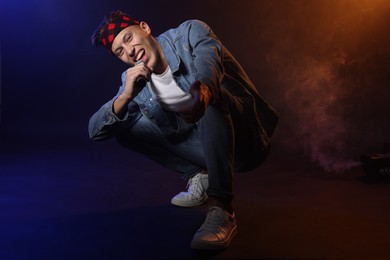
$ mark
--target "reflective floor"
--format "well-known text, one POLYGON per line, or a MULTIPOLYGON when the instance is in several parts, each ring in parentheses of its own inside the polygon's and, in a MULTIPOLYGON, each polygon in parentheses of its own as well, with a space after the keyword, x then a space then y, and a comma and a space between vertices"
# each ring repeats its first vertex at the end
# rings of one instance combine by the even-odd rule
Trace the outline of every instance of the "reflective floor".
POLYGON ((82 138, 76 140, 37 139, 27 143, 10 139, 2 140, 0 156, 0 259, 24 259, 186 259, 190 258, 239 259, 390 259, 390 182, 367 179, 359 166, 344 174, 327 174, 301 157, 285 156, 277 149, 263 165, 255 171, 237 174, 235 180, 236 197, 235 202, 239 232, 226 251, 209 253, 193 251, 189 245, 194 233, 202 223, 207 209, 207 204, 196 208, 179 208, 170 204, 171 197, 185 188, 186 183, 176 174, 134 153, 124 150, 112 141, 98 143, 82 138))

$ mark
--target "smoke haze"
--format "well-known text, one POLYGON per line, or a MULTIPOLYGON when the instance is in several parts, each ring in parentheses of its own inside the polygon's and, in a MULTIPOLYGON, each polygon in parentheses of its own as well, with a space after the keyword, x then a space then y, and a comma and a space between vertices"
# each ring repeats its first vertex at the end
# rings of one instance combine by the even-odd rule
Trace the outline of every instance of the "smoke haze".
POLYGON ((268 42, 269 49, 264 55, 269 75, 265 83, 274 86, 279 97, 274 96, 281 114, 280 137, 286 150, 300 151, 303 156, 309 158, 328 172, 342 172, 360 164, 357 160, 362 153, 380 151, 382 143, 389 140, 390 112, 388 105, 389 96, 390 43, 388 31, 390 24, 389 2, 383 1, 291 1, 285 2, 283 19, 275 23, 269 22, 266 32, 267 38, 259 39, 268 42))

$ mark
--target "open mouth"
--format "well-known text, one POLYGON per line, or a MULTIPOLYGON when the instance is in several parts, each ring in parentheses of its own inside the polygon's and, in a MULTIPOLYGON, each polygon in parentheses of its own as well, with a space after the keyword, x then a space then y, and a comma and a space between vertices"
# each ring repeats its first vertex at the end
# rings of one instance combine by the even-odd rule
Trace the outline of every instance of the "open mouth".
POLYGON ((145 50, 143 49, 139 51, 135 59, 135 62, 139 61, 140 60, 141 60, 145 53, 145 50))

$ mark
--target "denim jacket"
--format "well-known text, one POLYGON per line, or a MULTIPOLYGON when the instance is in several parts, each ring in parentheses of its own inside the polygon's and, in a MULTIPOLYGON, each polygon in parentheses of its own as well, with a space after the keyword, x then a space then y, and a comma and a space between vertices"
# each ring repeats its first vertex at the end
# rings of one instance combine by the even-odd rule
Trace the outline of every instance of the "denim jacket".
MULTIPOLYGON (((261 98, 256 89, 240 65, 221 43, 208 25, 198 20, 190 20, 183 23, 178 27, 167 31, 156 38, 160 44, 177 85, 185 92, 189 91, 191 84, 198 80, 209 87, 214 99, 218 99, 221 87, 243 87, 253 95, 257 101, 260 120, 267 134, 271 135, 278 119, 277 113, 261 98)), ((125 84, 126 72, 122 72, 122 84, 116 96, 100 108, 91 118, 89 122, 89 135, 94 140, 103 140, 129 128, 143 115, 147 117, 157 124, 166 138, 177 138, 192 129, 194 125, 185 123, 177 113, 163 109, 159 104, 150 90, 149 83, 128 105, 128 110, 122 120, 113 113, 113 102, 122 92, 125 84)))

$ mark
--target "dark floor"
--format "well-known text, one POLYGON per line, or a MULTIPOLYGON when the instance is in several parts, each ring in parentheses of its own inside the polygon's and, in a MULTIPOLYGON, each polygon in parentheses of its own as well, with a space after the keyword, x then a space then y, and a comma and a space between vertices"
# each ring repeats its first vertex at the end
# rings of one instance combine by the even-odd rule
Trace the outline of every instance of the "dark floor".
POLYGON ((302 158, 290 156, 281 156, 282 152, 277 150, 258 170, 236 175, 236 198, 235 202, 239 232, 227 250, 211 254, 195 252, 189 246, 193 234, 202 223, 208 205, 190 209, 174 207, 170 203, 170 198, 185 187, 186 183, 176 174, 117 146, 113 142, 97 143, 86 140, 69 142, 65 140, 33 141, 27 145, 8 139, 1 144, 0 152, 0 259, 57 259, 184 259, 188 258, 247 259, 390 259, 390 183, 386 181, 372 181, 365 178, 362 169, 358 167, 345 174, 326 174, 302 158))

